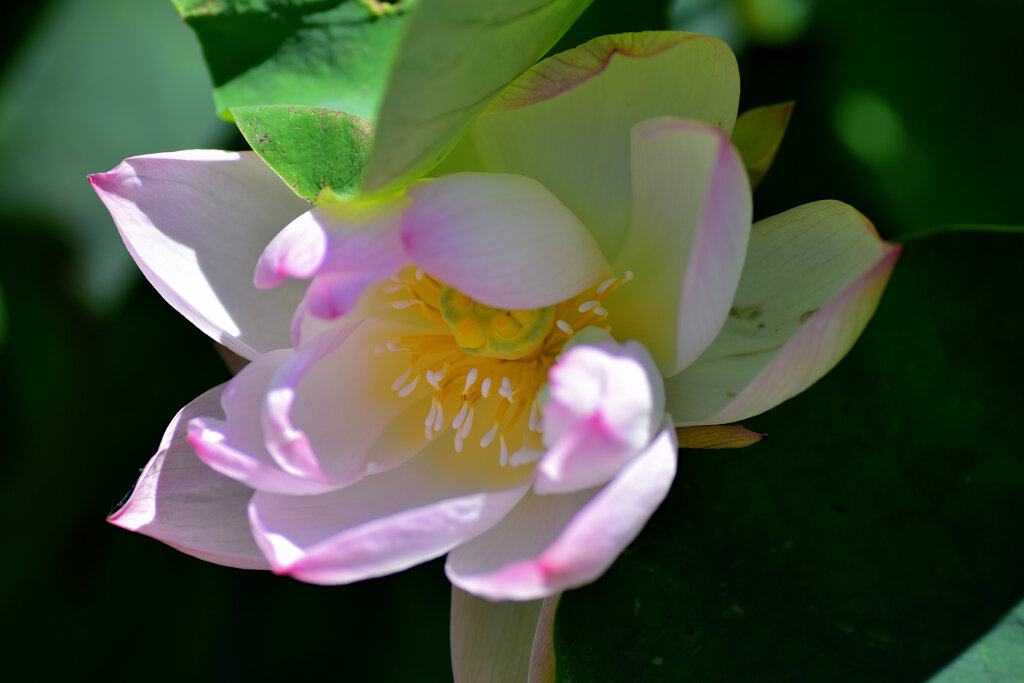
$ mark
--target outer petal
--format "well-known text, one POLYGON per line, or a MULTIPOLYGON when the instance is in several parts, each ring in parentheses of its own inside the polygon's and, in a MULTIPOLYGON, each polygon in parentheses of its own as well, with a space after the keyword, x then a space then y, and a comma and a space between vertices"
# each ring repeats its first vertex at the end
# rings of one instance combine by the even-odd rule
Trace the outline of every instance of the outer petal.
POLYGON ((674 430, 666 419, 665 427, 646 449, 602 489, 577 492, 572 494, 541 496, 528 494, 510 515, 491 530, 452 552, 447 560, 446 573, 453 584, 466 591, 491 600, 532 600, 585 584, 599 577, 639 533, 649 517, 668 493, 676 469, 676 444, 674 430))
MULTIPOLYGON (((636 123, 662 115, 702 121, 730 132, 736 117, 740 83, 735 59, 728 46, 715 38, 672 32, 650 32, 603 36, 541 62, 510 85, 472 127, 468 136, 452 155, 454 161, 478 158, 483 170, 526 175, 543 183, 591 229, 605 255, 611 260, 621 244, 629 219, 629 131, 636 123)), ((471 169, 441 167, 438 173, 471 169)))
POLYGON ((534 490, 539 494, 564 493, 587 489, 603 484, 647 446, 663 419, 664 397, 660 378, 648 353, 635 341, 621 345, 613 344, 605 347, 578 345, 567 351, 549 371, 549 392, 543 415, 543 440, 548 449, 539 462, 534 490))
POLYGON ((804 205, 754 225, 747 262, 728 322, 712 346, 690 367, 665 381, 669 410, 679 424, 714 424, 740 420, 760 413, 801 392, 832 368, 854 343, 874 311, 902 248, 880 240, 871 223, 850 206, 830 200, 804 205))
POLYGON ((93 186, 111 214, 130 253, 147 278, 171 305, 213 338, 246 358, 289 345, 289 321, 302 293, 301 287, 291 286, 266 294, 251 287, 252 270, 263 248, 275 233, 310 206, 294 194, 255 154, 196 150, 129 158, 111 172, 89 176, 93 186))
POLYGON ((391 388, 393 380, 408 368, 407 353, 375 353, 379 345, 408 331, 405 327, 380 321, 350 322, 323 333, 298 351, 280 350, 266 354, 247 366, 230 382, 221 402, 228 418, 202 417, 190 421, 189 439, 201 459, 217 471, 258 490, 293 495, 317 494, 343 487, 366 474, 393 468, 423 448, 423 419, 430 407, 421 392, 400 398, 391 388))
POLYGON ((554 679, 554 660, 552 638, 553 619, 560 595, 542 600, 527 602, 491 602, 476 597, 453 586, 450 629, 454 683, 551 683, 554 679))
POLYGON ((756 188, 764 178, 773 161, 780 146, 794 107, 794 101, 780 104, 758 107, 745 112, 738 117, 731 139, 744 160, 752 188, 756 188))
POLYGON ((249 509, 250 521, 258 544, 270 560, 274 571, 318 584, 342 584, 399 571, 441 555, 492 527, 512 509, 529 487, 529 468, 500 467, 494 454, 467 448, 460 454, 455 453, 452 431, 436 438, 419 456, 399 467, 365 479, 342 490, 318 496, 283 496, 259 492, 253 497, 249 509))
POLYGON ((611 271, 585 226, 545 188, 535 181, 521 176, 497 174, 462 173, 422 183, 407 190, 413 201, 402 218, 402 239, 411 258, 427 271, 475 299, 496 307, 529 309, 555 304, 601 281, 611 271))
POLYGON ((245 509, 252 490, 211 470, 196 457, 185 438, 185 424, 194 415, 216 413, 224 384, 203 394, 187 405, 173 418, 164 435, 158 451, 145 468, 128 501, 107 520, 115 525, 153 537, 190 555, 222 565, 253 569, 265 569, 269 566, 253 540, 246 518, 245 509))
POLYGON ((647 347, 665 376, 672 375, 693 361, 711 343, 723 325, 738 284, 750 233, 752 200, 743 162, 722 131, 702 124, 662 118, 644 122, 633 129, 633 219, 622 251, 615 261, 616 272, 633 271, 636 279, 616 293, 609 320, 619 338, 637 338, 647 347))

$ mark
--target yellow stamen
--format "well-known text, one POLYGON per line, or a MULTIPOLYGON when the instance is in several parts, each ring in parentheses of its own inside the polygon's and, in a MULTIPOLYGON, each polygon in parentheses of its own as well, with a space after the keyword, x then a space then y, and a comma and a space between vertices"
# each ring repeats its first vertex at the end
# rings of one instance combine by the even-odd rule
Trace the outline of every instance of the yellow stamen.
POLYGON ((508 453, 519 449, 518 429, 525 419, 530 431, 541 432, 541 418, 534 401, 569 336, 588 326, 604 326, 608 313, 601 303, 633 275, 628 272, 625 278, 610 278, 559 304, 539 309, 497 309, 480 303, 423 272, 409 268, 395 276, 392 283, 383 287, 392 308, 416 310, 436 325, 436 331, 402 336, 379 345, 374 351, 409 351, 409 368, 395 380, 392 389, 405 398, 424 385, 432 391, 430 407, 424 423, 425 437, 431 439, 450 425, 455 433, 455 450, 460 453, 476 429, 475 442, 484 447, 497 446, 502 464, 527 462, 508 453), (489 423, 481 418, 474 422, 480 401, 499 402, 484 414, 492 415, 489 423), (447 402, 452 419, 446 422, 444 406, 447 402))

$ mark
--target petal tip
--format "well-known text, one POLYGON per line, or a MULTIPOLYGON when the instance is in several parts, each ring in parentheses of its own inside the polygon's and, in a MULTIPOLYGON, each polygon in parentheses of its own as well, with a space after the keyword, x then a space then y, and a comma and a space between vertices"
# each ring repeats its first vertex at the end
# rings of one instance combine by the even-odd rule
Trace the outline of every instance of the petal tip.
POLYGON ((121 183, 122 175, 119 171, 125 163, 123 163, 111 171, 87 175, 87 179, 94 192, 102 198, 108 195, 115 194, 117 188, 121 183))

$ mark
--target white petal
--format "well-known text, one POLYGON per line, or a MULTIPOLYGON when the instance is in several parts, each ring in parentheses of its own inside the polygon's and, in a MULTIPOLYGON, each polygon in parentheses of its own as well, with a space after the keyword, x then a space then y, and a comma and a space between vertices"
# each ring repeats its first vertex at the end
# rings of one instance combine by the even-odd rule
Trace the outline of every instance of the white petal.
POLYGON ((632 131, 633 216, 623 249, 615 261, 615 272, 632 271, 636 277, 609 300, 610 322, 617 337, 638 339, 650 350, 663 374, 669 376, 691 363, 709 346, 723 326, 739 281, 751 226, 751 196, 747 175, 740 158, 722 130, 699 123, 663 118, 639 123, 632 131))
POLYGON ((346 482, 334 480, 321 472, 300 475, 285 471, 271 456, 264 442, 260 417, 269 382, 278 369, 293 353, 289 350, 282 349, 265 354, 245 367, 228 383, 221 399, 221 409, 199 414, 188 423, 188 439, 200 459, 214 470, 251 488, 291 494, 319 493, 340 487, 346 482))
POLYGON ((664 397, 660 378, 647 351, 635 341, 620 345, 612 343, 603 346, 577 345, 566 351, 549 372, 548 397, 543 410, 543 441, 548 450, 539 461, 534 489, 539 494, 566 493, 595 487, 609 480, 629 461, 644 449, 661 426, 664 410, 664 397))
POLYGON ((494 459, 479 458, 480 452, 455 453, 451 431, 431 442, 421 454, 401 466, 364 479, 341 490, 317 496, 286 496, 257 492, 249 506, 250 521, 258 544, 270 560, 274 571, 318 584, 343 584, 395 572, 439 556, 493 526, 513 508, 529 487, 529 471, 498 466, 494 459))
POLYGON ((409 370, 409 351, 376 353, 378 348, 407 334, 423 331, 380 320, 353 320, 316 337, 290 356, 273 375, 265 391, 262 419, 262 435, 268 449, 282 469, 300 477, 315 480, 325 477, 334 482, 352 482, 363 475, 378 441, 388 437, 395 452, 384 454, 390 462, 397 463, 415 454, 424 444, 423 419, 428 410, 430 389, 426 382, 403 398, 392 387, 393 380, 409 370))
POLYGON ((118 526, 150 536, 195 557, 226 566, 265 570, 269 565, 254 542, 246 517, 246 506, 252 493, 251 489, 212 470, 198 459, 185 438, 185 424, 194 416, 220 413, 219 401, 224 388, 224 384, 203 394, 187 405, 174 417, 167 429, 156 454, 147 464, 129 500, 107 520, 118 526))
POLYGON ((453 671, 455 683, 553 683, 554 659, 552 644, 553 619, 559 596, 528 602, 492 602, 478 598, 453 586, 450 625, 453 671))
POLYGON ((264 247, 281 228, 309 208, 309 204, 295 195, 255 154, 196 150, 129 158, 111 172, 90 176, 94 188, 110 212, 128 249, 147 278, 170 304, 211 337, 250 360, 267 351, 289 346, 289 324, 303 291, 298 285, 263 293, 252 286, 252 272, 264 247))
POLYGON ((715 424, 738 421, 760 413, 801 392, 832 368, 849 350, 873 314, 901 249, 880 239, 871 224, 853 208, 839 202, 823 201, 805 205, 757 223, 753 229, 747 261, 729 318, 718 338, 696 362, 666 382, 668 409, 679 424, 715 424))
POLYGON ((509 515, 491 530, 451 552, 446 565, 446 573, 453 584, 472 594, 492 600, 533 600, 589 583, 602 574, 637 535, 669 491, 676 469, 676 446, 674 430, 666 419, 665 428, 646 449, 602 489, 592 489, 564 495, 527 495, 509 515))
POLYGON ((526 175, 543 183, 589 227, 609 260, 614 260, 630 219, 629 132, 636 123, 663 115, 702 122, 730 132, 735 121, 739 94, 739 76, 734 55, 726 44, 714 37, 666 31, 653 31, 602 36, 539 63, 502 92, 489 110, 474 123, 462 145, 453 153, 453 161, 475 156, 482 162, 479 170, 526 175))

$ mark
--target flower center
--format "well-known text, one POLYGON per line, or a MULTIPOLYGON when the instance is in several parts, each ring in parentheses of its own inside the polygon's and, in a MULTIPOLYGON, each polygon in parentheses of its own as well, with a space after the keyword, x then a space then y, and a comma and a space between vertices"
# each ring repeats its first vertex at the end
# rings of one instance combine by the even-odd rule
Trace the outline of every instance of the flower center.
POLYGON ((477 301, 417 269, 406 269, 395 276, 385 290, 396 297, 389 305, 395 309, 415 309, 437 325, 437 331, 403 336, 380 345, 375 351, 409 352, 409 368, 393 381, 392 389, 402 398, 411 395, 422 381, 432 386, 431 404, 425 420, 425 435, 428 440, 450 427, 455 433, 455 450, 461 453, 466 439, 477 439, 484 449, 497 442, 501 465, 529 462, 528 455, 516 462, 523 439, 522 421, 525 416, 527 430, 537 433, 541 431, 539 408, 535 399, 564 344, 576 331, 592 326, 608 329, 603 301, 633 275, 627 272, 624 278, 610 278, 554 306, 527 310, 495 308, 477 301), (486 419, 474 420, 479 412, 486 419))
POLYGON ((466 354, 509 360, 521 359, 538 351, 554 326, 555 306, 529 310, 502 310, 485 305, 450 287, 444 287, 439 298, 441 315, 451 330, 458 348, 466 354))

